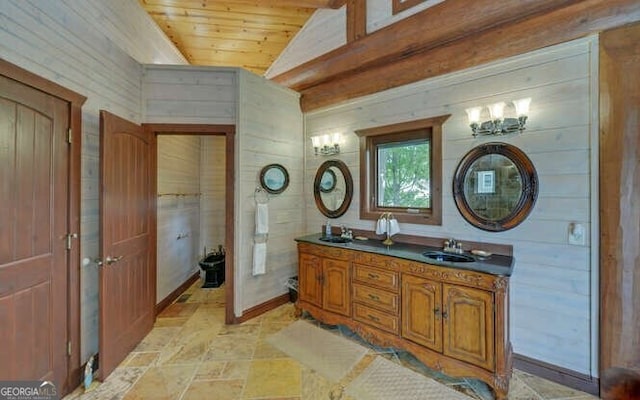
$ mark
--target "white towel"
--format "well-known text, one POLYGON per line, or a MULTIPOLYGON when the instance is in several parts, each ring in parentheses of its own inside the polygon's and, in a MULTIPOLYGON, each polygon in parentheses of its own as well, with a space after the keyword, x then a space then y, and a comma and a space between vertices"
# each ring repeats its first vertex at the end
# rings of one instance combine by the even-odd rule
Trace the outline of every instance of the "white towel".
POLYGON ((266 273, 266 262, 267 250, 266 243, 254 243, 253 252, 253 269, 252 273, 254 276, 264 274, 266 273))
POLYGON ((257 235, 268 234, 269 229, 268 226, 269 221, 268 212, 268 203, 259 203, 256 205, 255 218, 255 232, 257 235))
POLYGON ((387 220, 384 218, 380 217, 377 222, 376 225, 376 229, 375 231, 378 235, 386 233, 387 230, 386 227, 387 220))
POLYGON ((389 220, 389 235, 392 236, 400 232, 399 224, 398 223, 397 219, 394 218, 389 220))

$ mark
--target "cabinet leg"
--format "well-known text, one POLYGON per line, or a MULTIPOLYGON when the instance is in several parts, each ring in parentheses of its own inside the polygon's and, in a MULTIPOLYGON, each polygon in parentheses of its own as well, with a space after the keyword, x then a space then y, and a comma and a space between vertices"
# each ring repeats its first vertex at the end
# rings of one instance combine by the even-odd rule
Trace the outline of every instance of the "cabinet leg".
POLYGON ((298 305, 298 302, 295 302, 294 305, 294 315, 296 318, 300 318, 301 317, 303 312, 302 308, 298 305))
POLYGON ((501 375, 495 377, 493 384, 491 385, 495 395, 496 400, 508 400, 509 380, 510 376, 505 375, 501 375))

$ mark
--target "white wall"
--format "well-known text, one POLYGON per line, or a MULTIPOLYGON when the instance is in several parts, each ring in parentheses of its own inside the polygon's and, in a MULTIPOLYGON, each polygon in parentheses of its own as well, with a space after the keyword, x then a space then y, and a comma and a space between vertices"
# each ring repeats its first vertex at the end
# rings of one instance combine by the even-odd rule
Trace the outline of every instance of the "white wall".
MULTIPOLYGON (((62 0, 52 1, 30 0, 3 0, 0 4, 0 57, 23 68, 77 92, 88 98, 82 110, 82 178, 81 231, 80 241, 82 257, 96 258, 99 254, 98 231, 99 204, 98 196, 99 162, 99 110, 104 109, 135 122, 140 122, 142 113, 141 100, 141 68, 137 61, 151 63, 156 59, 180 65, 184 60, 169 41, 149 24, 149 19, 137 2, 125 0, 104 1, 100 0, 62 0)), ((81 268, 81 360, 85 362, 89 355, 98 351, 98 268, 93 264, 81 268)))
MULTIPOLYGON (((306 62, 347 44, 346 33, 346 5, 338 9, 320 9, 316 11, 265 73, 265 77, 270 79, 306 62)), ((367 0, 366 18, 367 22, 367 33, 371 33, 440 3, 445 0, 429 0, 395 15, 392 14, 392 2, 388 0, 367 0)))
MULTIPOLYGON (((409 16, 417 13, 445 1, 443 0, 427 0, 422 3, 407 9, 395 15, 392 12, 392 2, 389 0, 367 0, 367 33, 371 33, 396 22, 409 16)), ((424 29, 428 29, 426 25, 424 29)))
POLYGON ((200 252, 200 228, 201 212, 200 208, 201 192, 201 141, 199 136, 181 135, 159 135, 157 141, 158 148, 157 195, 157 278, 156 303, 161 302, 199 269, 198 263, 200 252))
POLYGON ((242 311, 287 292, 284 281, 297 273, 297 252, 294 238, 304 233, 303 158, 303 123, 298 94, 248 72, 239 70, 239 93, 236 160, 236 271, 235 311, 238 316, 242 311), (291 183, 283 193, 269 196, 269 235, 267 245, 266 275, 252 276, 252 256, 253 234, 255 230, 255 189, 259 184, 259 175, 262 168, 271 163, 281 164, 287 169, 291 183))
POLYGON ((237 85, 236 70, 231 68, 219 68, 205 67, 145 65, 143 71, 144 122, 150 123, 224 124, 235 125, 236 119, 237 85))
POLYGON ((206 246, 208 252, 216 248, 221 244, 224 246, 226 237, 225 214, 226 207, 225 200, 226 191, 225 188, 226 167, 225 138, 221 136, 203 136, 201 139, 201 155, 200 190, 202 194, 200 199, 201 219, 200 217, 201 226, 200 249, 203 253, 206 246))
POLYGON ((318 232, 325 219, 316 209, 311 188, 317 167, 327 158, 314 156, 309 137, 336 131, 344 132, 346 140, 338 157, 348 165, 354 178, 354 199, 347 213, 335 223, 374 231, 374 221, 359 220, 359 148, 355 130, 447 114, 452 114, 443 129, 443 226, 401 224, 402 233, 417 235, 509 244, 513 245, 516 262, 511 282, 511 339, 516 353, 586 374, 597 375, 597 309, 597 158, 597 46, 594 39, 577 41, 460 72, 408 85, 305 114, 306 139, 305 196, 308 233, 318 232), (461 217, 453 202, 451 184, 455 168, 464 154, 477 145, 494 140, 503 141, 521 148, 533 162, 540 180, 540 189, 536 205, 528 218, 519 226, 506 232, 490 233, 474 228, 461 217), (465 108, 531 96, 533 100, 527 130, 521 135, 473 139, 466 120, 465 108), (581 222, 591 234, 585 246, 568 245, 567 232, 570 222, 581 222))
POLYGON ((293 238, 304 232, 302 185, 303 145, 303 127, 298 94, 241 69, 224 68, 153 66, 147 65, 144 69, 143 81, 145 104, 145 122, 219 124, 231 124, 236 126, 235 203, 236 222, 235 231, 235 313, 238 317, 247 309, 286 292, 283 280, 295 274, 297 263, 296 247, 293 238), (257 277, 251 275, 255 204, 253 195, 261 167, 273 163, 280 163, 289 171, 291 186, 283 193, 270 199, 270 230, 267 261, 267 274, 257 277))
POLYGON ((346 5, 339 9, 318 9, 290 42, 287 46, 265 73, 265 77, 270 78, 274 77, 291 69, 303 63, 346 44, 346 5))

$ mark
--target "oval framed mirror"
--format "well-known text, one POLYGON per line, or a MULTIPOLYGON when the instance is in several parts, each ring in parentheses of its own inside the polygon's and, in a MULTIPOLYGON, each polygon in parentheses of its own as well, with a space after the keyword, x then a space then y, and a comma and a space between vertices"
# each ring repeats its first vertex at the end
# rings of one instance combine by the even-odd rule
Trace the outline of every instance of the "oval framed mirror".
POLYGON ((346 212, 352 200, 353 190, 353 180, 348 168, 345 163, 339 160, 327 160, 318 169, 314 181, 314 196, 316 205, 321 213, 327 217, 332 218, 338 218, 346 212))
POLYGON ((495 142, 491 142, 478 146, 467 153, 460 162, 456 170, 453 181, 453 190, 454 200, 458 209, 464 218, 474 226, 487 231, 499 232, 511 229, 523 222, 531 211, 536 201, 538 190, 538 180, 536 171, 530 159, 518 148, 510 144, 495 142))
POLYGON ((270 164, 264 167, 263 167, 260 173, 260 184, 269 194, 278 194, 283 192, 288 187, 289 181, 289 176, 287 171, 281 164, 270 164))
POLYGON ((320 181, 319 186, 320 191, 324 193, 329 193, 336 188, 336 182, 337 178, 335 172, 331 169, 326 169, 321 177, 320 181))

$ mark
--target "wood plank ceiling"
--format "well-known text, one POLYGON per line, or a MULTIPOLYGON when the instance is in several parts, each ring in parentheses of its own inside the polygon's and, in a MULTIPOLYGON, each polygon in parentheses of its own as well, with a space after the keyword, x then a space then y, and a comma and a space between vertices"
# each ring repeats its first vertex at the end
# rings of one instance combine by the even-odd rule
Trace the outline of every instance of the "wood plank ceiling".
POLYGON ((345 1, 327 0, 228 0, 224 1, 208 0, 139 0, 142 6, 192 65, 242 67, 262 76, 317 8, 336 8, 342 5, 345 1))

